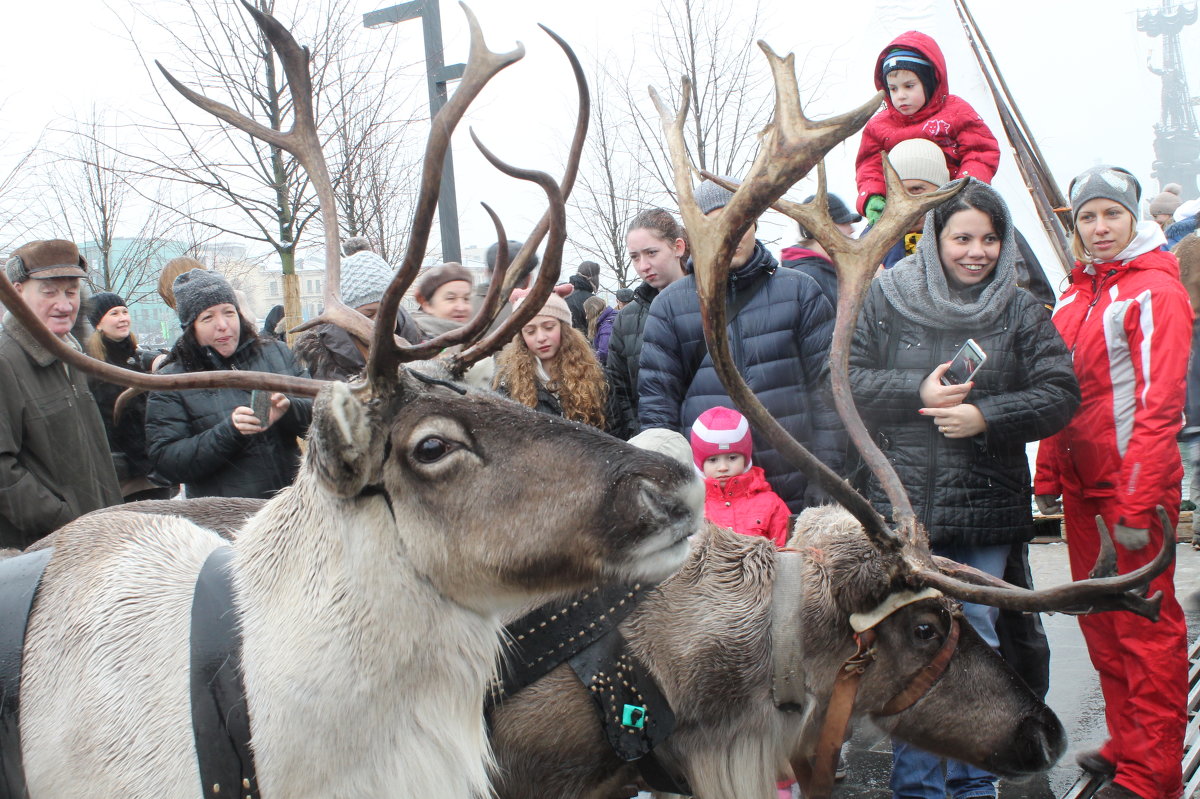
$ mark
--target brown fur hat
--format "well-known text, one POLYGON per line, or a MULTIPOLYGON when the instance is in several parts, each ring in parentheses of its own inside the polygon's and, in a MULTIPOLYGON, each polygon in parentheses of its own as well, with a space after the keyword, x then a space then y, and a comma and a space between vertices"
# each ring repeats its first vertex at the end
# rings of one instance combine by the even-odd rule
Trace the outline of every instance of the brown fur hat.
POLYGON ((6 264, 7 275, 10 281, 15 284, 31 279, 72 278, 88 278, 87 262, 79 252, 75 244, 69 241, 60 239, 36 241, 27 243, 15 251, 6 264))
POLYGON ((418 304, 427 304, 439 288, 449 282, 456 281, 466 281, 469 285, 473 285, 473 274, 457 262, 448 262, 426 270, 422 273, 416 284, 414 294, 418 304))

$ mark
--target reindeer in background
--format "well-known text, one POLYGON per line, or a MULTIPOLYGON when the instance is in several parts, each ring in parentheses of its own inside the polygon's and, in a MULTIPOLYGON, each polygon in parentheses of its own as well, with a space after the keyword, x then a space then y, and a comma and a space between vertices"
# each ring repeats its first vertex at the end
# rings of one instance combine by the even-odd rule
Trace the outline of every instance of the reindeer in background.
MULTIPOLYGON (((843 236, 828 215, 823 167, 815 199, 802 206, 779 198, 835 145, 854 133, 879 106, 879 94, 851 113, 819 122, 808 121, 801 110, 792 55, 780 58, 762 43, 776 86, 775 117, 762 134, 760 153, 740 186, 703 172, 735 193, 721 214, 707 218, 695 204, 683 130, 690 90, 685 79, 677 113, 654 96, 670 146, 677 194, 689 237, 709 352, 728 392, 752 424, 845 508, 810 508, 798 520, 792 549, 777 553, 768 542, 736 536, 708 525, 681 571, 644 596, 618 629, 632 661, 657 684, 674 715, 675 731, 652 752, 665 772, 679 776, 702 799, 766 799, 774 794, 773 775, 794 771, 807 799, 829 797, 836 758, 851 716, 866 716, 889 733, 924 748, 1010 777, 1045 770, 1060 758, 1067 741, 1057 718, 963 620, 956 599, 1022 611, 1095 612, 1125 609, 1154 619, 1161 597, 1143 597, 1152 579, 1168 567, 1175 553, 1170 535, 1153 563, 1127 575, 1115 575, 1115 554, 1108 538, 1090 580, 1032 592, 932 555, 899 479, 867 432, 852 402, 847 375, 849 342, 873 273, 884 252, 911 223, 958 189, 910 197, 885 159, 890 203, 872 232, 858 241, 843 236), (769 207, 776 207, 812 231, 839 267, 839 304, 831 354, 832 391, 840 414, 864 458, 884 485, 895 510, 894 531, 863 497, 793 440, 762 406, 735 369, 728 342, 725 292, 731 256, 745 229, 769 207)), ((605 736, 590 694, 569 666, 562 666, 502 700, 493 712, 493 740, 499 763, 497 790, 501 799, 602 799, 637 776, 640 765, 618 758, 605 736)))
MULTIPOLYGON (((550 209, 514 264, 514 274, 546 234, 549 240, 533 296, 490 336, 484 335, 507 289, 505 252, 482 310, 468 325, 419 346, 402 345, 392 335, 399 300, 416 276, 427 243, 446 147, 455 124, 490 79, 524 52, 491 53, 472 14, 469 63, 458 91, 433 122, 408 250, 374 324, 340 303, 337 208, 313 118, 307 53, 278 22, 246 5, 284 65, 296 110, 294 130, 279 134, 166 78, 193 102, 233 125, 296 155, 314 181, 323 213, 327 265, 325 315, 371 343, 366 373, 351 385, 240 371, 161 376, 130 373, 74 353, 39 324, 5 278, 0 277, 0 299, 58 358, 109 381, 146 390, 233 387, 316 395, 314 417, 299 477, 242 525, 231 542, 186 518, 112 510, 84 517, 58 531, 27 625, 21 662, 19 724, 12 696, 6 696, 8 731, 19 729, 19 749, 7 738, 5 778, 11 791, 37 799, 250 796, 326 799, 333 796, 435 796, 465 799, 487 795, 489 750, 482 715, 484 693, 494 669, 501 612, 600 581, 656 581, 681 565, 701 515, 702 493, 690 470, 578 424, 557 420, 455 382, 467 367, 508 340, 537 311, 558 276, 564 239, 564 198, 573 181, 587 125, 588 96, 579 65, 560 39, 578 77, 581 110, 562 186, 543 173, 517 169, 484 152, 501 171, 541 186, 550 209), (231 612, 242 643, 236 676, 244 688, 244 702, 207 731, 196 724, 189 698, 189 625, 198 575, 211 569, 229 575, 231 612), (251 736, 235 781, 205 780, 196 753, 240 718, 251 736), (447 362, 404 365, 454 344, 464 347, 447 362)), ((211 502, 190 516, 223 515, 211 502)), ((500 242, 508 239, 493 213, 500 242)))

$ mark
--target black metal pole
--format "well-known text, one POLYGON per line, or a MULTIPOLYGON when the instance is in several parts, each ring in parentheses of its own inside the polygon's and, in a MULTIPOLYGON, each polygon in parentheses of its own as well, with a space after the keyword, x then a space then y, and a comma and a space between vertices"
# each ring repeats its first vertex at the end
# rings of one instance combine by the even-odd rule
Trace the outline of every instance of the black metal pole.
MULTIPOLYGON (((461 63, 448 66, 444 64, 439 2, 435 0, 415 0, 363 14, 364 27, 373 28, 421 17, 423 32, 430 114, 431 121, 448 100, 447 84, 451 81, 460 79, 465 67, 461 63)), ((453 166, 452 149, 447 148, 440 188, 438 205, 443 261, 461 262, 461 249, 457 218, 457 206, 453 166)))

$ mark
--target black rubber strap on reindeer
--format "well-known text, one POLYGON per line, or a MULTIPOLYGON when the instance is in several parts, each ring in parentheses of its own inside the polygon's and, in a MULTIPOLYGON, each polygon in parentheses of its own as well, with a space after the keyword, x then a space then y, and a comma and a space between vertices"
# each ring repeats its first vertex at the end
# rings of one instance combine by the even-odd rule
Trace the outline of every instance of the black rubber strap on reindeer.
POLYGON ((606 739, 615 754, 623 761, 636 763, 647 781, 654 790, 687 795, 691 793, 682 777, 677 778, 668 772, 651 752, 675 730, 675 716, 656 682, 629 651, 626 641, 617 629, 613 629, 570 659, 569 663, 584 687, 588 689, 597 708, 606 739))
POLYGON ((500 668, 501 684, 493 688, 487 700, 488 710, 504 698, 533 683, 581 651, 610 630, 615 629, 634 607, 638 598, 653 586, 634 585, 595 587, 574 597, 542 606, 519 620, 506 626, 504 638, 508 643, 500 668))
POLYGON ((191 703, 193 728, 203 796, 207 799, 233 797, 240 799, 259 799, 241 661, 242 638, 233 602, 231 562, 233 551, 229 546, 220 546, 209 555, 196 582, 191 614, 191 703))
POLYGON ((19 724, 19 699, 23 652, 28 620, 43 573, 53 551, 48 548, 27 554, 0 560, 0 798, 5 799, 26 799, 28 794, 22 757, 19 724))

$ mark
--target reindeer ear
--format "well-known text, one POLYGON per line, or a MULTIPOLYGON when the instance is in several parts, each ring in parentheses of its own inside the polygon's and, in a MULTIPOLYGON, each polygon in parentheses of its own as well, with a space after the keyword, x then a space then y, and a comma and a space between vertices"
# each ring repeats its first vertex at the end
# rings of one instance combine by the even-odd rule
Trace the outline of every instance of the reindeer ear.
POLYGON ((318 395, 315 404, 308 450, 309 457, 317 473, 331 492, 340 497, 349 497, 360 493, 364 487, 376 482, 381 465, 384 436, 374 435, 373 413, 343 382, 333 382, 318 395))

